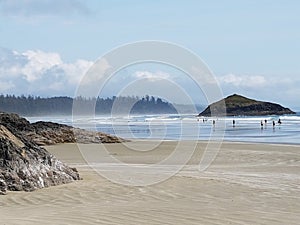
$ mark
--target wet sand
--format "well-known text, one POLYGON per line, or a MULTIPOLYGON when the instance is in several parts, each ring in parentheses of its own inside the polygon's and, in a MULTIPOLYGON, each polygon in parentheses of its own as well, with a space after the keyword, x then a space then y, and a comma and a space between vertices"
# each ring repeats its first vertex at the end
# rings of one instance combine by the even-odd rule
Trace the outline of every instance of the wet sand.
MULTIPOLYGON (((0 224, 206 224, 295 224, 299 224, 300 218, 300 146, 296 146, 261 144, 223 143, 217 157, 206 171, 201 172, 197 169, 207 143, 203 142, 197 145, 195 153, 184 168, 173 176, 165 181, 148 186, 127 186, 114 183, 100 175, 87 165, 76 144, 65 144, 46 147, 49 151, 63 161, 79 170, 83 180, 60 186, 47 188, 28 193, 24 192, 10 192, 5 196, 0 196, 0 224)), ((87 152, 97 166, 98 156, 102 161, 99 168, 106 173, 121 178, 131 173, 132 180, 146 173, 140 166, 151 165, 165 159, 173 152, 176 142, 167 141, 161 144, 154 150, 142 152, 128 150, 122 144, 98 145, 79 145, 81 150, 87 152), (110 156, 129 165, 137 166, 136 171, 127 169, 116 164, 110 164, 110 156)), ((130 143, 130 147, 150 149, 155 141, 139 141, 130 143)), ((159 176, 173 167, 162 166, 152 176, 159 176)), ((187 149, 191 142, 186 142, 187 149)))

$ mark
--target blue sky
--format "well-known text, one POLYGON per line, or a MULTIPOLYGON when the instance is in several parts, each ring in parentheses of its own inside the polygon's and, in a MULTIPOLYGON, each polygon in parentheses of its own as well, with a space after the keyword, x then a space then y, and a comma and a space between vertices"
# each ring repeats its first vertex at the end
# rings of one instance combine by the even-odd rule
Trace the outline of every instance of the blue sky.
MULTIPOLYGON (((298 98, 300 94, 300 14, 300 2, 295 0, 279 0, 275 1, 263 0, 229 0, 225 1, 177 0, 148 1, 144 0, 112 0, 108 1, 100 0, 0 0, 0 93, 30 94, 47 96, 58 95, 73 95, 80 80, 87 69, 101 56, 115 47, 131 42, 146 40, 160 40, 174 43, 186 47, 201 57, 215 74, 225 95, 237 93, 260 99, 278 102, 290 107, 300 109, 298 98)), ((161 75, 159 69, 150 69, 146 66, 140 73, 161 75)), ((191 87, 190 94, 195 96, 199 94, 195 89, 191 87)))

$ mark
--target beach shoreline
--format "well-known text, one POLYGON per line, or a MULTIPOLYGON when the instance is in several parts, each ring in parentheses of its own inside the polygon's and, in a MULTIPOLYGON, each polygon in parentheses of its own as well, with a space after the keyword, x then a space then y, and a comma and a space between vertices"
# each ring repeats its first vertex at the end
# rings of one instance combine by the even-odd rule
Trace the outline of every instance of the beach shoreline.
MULTIPOLYGON (((164 181, 148 186, 132 186, 117 184, 108 179, 88 165, 82 154, 83 150, 91 153, 93 158, 114 157, 128 165, 151 165, 159 162, 169 156, 177 145, 177 141, 164 141, 160 143, 156 141, 138 140, 132 140, 131 142, 112 144, 61 144, 45 147, 48 151, 67 164, 77 168, 83 180, 64 185, 47 188, 31 192, 10 192, 5 196, 1 196, 0 211, 2 224, 74 224, 273 224, 297 224, 300 220, 300 191, 299 187, 300 175, 300 146, 294 145, 223 142, 217 156, 207 170, 203 171, 198 170, 207 142, 199 141, 191 158, 182 170, 164 181), (141 151, 126 149, 132 147, 148 149, 156 143, 157 148, 147 151, 141 151)), ((121 176, 132 171, 123 168, 115 164, 100 168, 106 172, 121 176)), ((136 174, 143 175, 143 171, 139 171, 137 166, 137 172, 132 174, 132 179, 136 174)), ((190 141, 185 141, 187 147, 194 145, 190 141)), ((162 167, 161 174, 166 168, 162 167)))

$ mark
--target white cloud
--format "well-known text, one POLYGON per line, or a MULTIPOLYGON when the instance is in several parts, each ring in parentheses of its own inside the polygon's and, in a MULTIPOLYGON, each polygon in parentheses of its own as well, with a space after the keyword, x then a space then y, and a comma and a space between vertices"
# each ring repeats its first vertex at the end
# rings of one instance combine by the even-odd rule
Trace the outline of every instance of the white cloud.
POLYGON ((80 82, 83 76, 87 71, 93 64, 94 62, 84 60, 80 59, 81 60, 78 60, 74 63, 65 63, 60 66, 64 71, 68 79, 71 84, 78 84, 78 82, 80 82))
POLYGON ((149 81, 156 81, 168 79, 170 78, 170 74, 160 71, 155 72, 145 71, 137 71, 133 74, 134 78, 143 79, 145 79, 149 81))
POLYGON ((222 84, 229 85, 233 85, 240 88, 260 88, 266 86, 268 83, 265 77, 264 76, 256 75, 251 75, 253 76, 247 75, 241 75, 229 74, 219 78, 220 83, 222 84))
POLYGON ((96 85, 97 86, 99 82, 103 82, 106 80, 103 80, 107 74, 107 73, 112 67, 109 63, 105 58, 101 58, 100 60, 96 61, 96 63, 91 67, 89 73, 88 71, 88 76, 85 76, 83 80, 82 78, 82 85, 86 86, 87 85, 91 87, 96 85))
POLYGON ((263 75, 265 76, 257 75, 241 75, 241 76, 230 74, 218 78, 220 82, 224 95, 227 95, 235 93, 241 94, 251 98, 268 101, 276 102, 285 106, 290 107, 294 107, 298 108, 300 106, 299 103, 298 97, 296 97, 300 95, 299 83, 300 85, 300 79, 295 77, 291 78, 290 76, 282 75, 263 75))
POLYGON ((73 95, 76 87, 78 83, 93 63, 93 62, 85 60, 78 60, 72 63, 66 63, 63 61, 58 53, 54 53, 44 52, 40 50, 29 50, 22 53, 5 49, 0 49, 0 92, 19 94, 52 95, 73 95))
MULTIPOLYGON (((78 83, 78 87, 76 91, 76 95, 79 96, 88 96, 93 97, 97 96, 99 92, 104 87, 102 87, 107 81, 107 79, 112 72, 112 67, 109 63, 106 58, 101 58, 101 59, 95 62, 89 69, 85 76, 80 79, 78 83)), ((84 65, 85 65, 86 64, 81 62, 80 65, 84 65)), ((115 85, 112 89, 116 89, 115 85)), ((84 69, 86 67, 85 66, 82 68, 84 69)))
POLYGON ((37 79, 41 78, 42 75, 48 70, 55 66, 58 66, 63 64, 59 54, 55 53, 46 53, 39 50, 35 51, 30 50, 23 53, 21 54, 24 56, 28 59, 28 63, 22 68, 20 72, 26 76, 26 80, 30 82, 34 81, 37 79))

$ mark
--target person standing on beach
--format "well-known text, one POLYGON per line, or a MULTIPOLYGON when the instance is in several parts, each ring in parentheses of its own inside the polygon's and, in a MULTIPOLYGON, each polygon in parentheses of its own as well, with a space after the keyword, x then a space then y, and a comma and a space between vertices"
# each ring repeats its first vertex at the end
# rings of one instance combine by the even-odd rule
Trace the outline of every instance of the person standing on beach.
POLYGON ((275 121, 273 121, 273 128, 275 128, 275 121))
POLYGON ((233 127, 235 127, 235 125, 236 121, 234 119, 233 121, 233 127))
POLYGON ((263 129, 263 124, 264 126, 262 119, 261 121, 261 129, 263 129))
POLYGON ((281 123, 282 123, 280 118, 279 117, 278 124, 281 125, 281 123))

